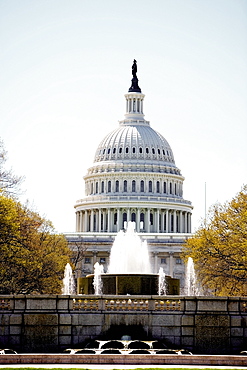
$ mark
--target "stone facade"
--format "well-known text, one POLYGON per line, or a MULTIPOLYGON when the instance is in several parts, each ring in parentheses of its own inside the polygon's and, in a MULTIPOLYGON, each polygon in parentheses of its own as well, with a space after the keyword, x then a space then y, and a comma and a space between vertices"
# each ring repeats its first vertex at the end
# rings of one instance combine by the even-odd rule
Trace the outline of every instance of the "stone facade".
POLYGON ((190 201, 183 198, 183 186, 184 178, 176 165, 171 147, 165 138, 151 127, 149 122, 144 117, 144 96, 139 86, 138 89, 130 89, 125 96, 126 106, 125 117, 114 130, 105 136, 96 149, 94 160, 84 177, 85 185, 85 197, 77 201, 75 205, 76 221, 76 233, 65 233, 72 251, 77 251, 77 241, 81 241, 81 248, 84 252, 84 258, 77 267, 77 278, 93 272, 93 261, 98 262, 102 259, 104 266, 107 266, 109 253, 112 243, 117 232, 126 229, 126 224, 130 221, 135 222, 137 232, 148 241, 153 267, 153 272, 157 273, 160 267, 169 270, 169 276, 180 279, 183 287, 184 273, 184 265, 176 266, 174 261, 178 260, 184 243, 191 234, 191 216, 193 207, 190 201))
POLYGON ((237 354, 242 350, 247 349, 247 298, 184 297, 174 296, 120 296, 116 297, 110 296, 28 296, 21 295, 17 296, 0 296, 0 348, 12 348, 19 352, 55 352, 70 348, 82 348, 89 341, 95 339, 121 339, 122 335, 130 334, 135 339, 158 339, 164 341, 169 348, 185 348, 195 353, 212 354, 237 354))

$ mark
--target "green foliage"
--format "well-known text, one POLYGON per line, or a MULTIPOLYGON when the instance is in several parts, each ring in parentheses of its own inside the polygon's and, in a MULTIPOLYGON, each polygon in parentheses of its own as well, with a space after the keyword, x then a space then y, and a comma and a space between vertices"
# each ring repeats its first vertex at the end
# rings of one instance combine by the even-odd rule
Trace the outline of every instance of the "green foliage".
POLYGON ((230 201, 223 205, 217 204, 211 209, 207 226, 203 225, 198 229, 193 238, 189 239, 184 249, 183 254, 185 260, 189 256, 193 258, 197 274, 205 291, 219 296, 228 295, 232 296, 247 295, 247 285, 246 281, 247 271, 247 185, 230 201))
POLYGON ((10 198, 0 195, 0 294, 14 294, 23 293, 27 294, 38 293, 52 294, 61 293, 61 284, 65 265, 70 259, 70 251, 67 245, 66 239, 61 235, 55 235, 53 227, 51 223, 18 202, 10 198))

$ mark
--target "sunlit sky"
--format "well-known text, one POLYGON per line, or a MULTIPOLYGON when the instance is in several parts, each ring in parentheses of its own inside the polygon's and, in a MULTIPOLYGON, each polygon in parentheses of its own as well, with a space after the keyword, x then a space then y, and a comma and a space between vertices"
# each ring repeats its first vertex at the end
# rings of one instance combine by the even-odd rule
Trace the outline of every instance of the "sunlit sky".
POLYGON ((137 59, 139 84, 145 96, 144 107, 145 118, 150 121, 151 127, 161 133, 167 140, 172 148, 176 163, 185 178, 184 185, 184 198, 192 201, 194 207, 192 222, 193 230, 198 227, 208 208, 217 201, 223 203, 236 195, 247 181, 247 0, 27 0, 0 0, 0 136, 8 153, 8 165, 16 174, 25 176, 21 201, 28 199, 38 213, 52 221, 58 232, 75 232, 74 203, 84 197, 84 184, 83 177, 92 163, 97 146, 106 134, 118 127, 118 121, 124 119, 125 107, 125 95, 131 83, 131 67, 133 59, 137 59))

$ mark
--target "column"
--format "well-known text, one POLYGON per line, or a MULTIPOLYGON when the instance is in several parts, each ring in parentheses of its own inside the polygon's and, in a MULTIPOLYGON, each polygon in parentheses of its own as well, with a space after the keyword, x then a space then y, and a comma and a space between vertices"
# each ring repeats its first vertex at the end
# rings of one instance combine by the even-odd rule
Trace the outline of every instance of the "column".
POLYGON ((148 209, 147 212, 148 217, 147 228, 147 232, 150 233, 150 209, 148 209))
POLYGON ((191 233, 191 213, 188 213, 188 232, 191 233))
POLYGON ((103 210, 103 232, 105 232, 106 228, 106 212, 104 208, 103 210))
POLYGON ((182 223, 183 219, 183 215, 182 211, 180 211, 179 222, 179 226, 180 224, 179 228, 179 232, 182 233, 183 231, 183 221, 182 223))
POLYGON ((79 228, 80 217, 79 212, 76 212, 76 230, 77 232, 80 231, 79 228))
POLYGON ((136 231, 139 232, 140 232, 140 210, 141 209, 137 208, 136 217, 136 231))
POLYGON ((91 210, 91 220, 90 231, 93 232, 94 230, 94 210, 91 210))
POLYGON ((154 273, 158 273, 158 252, 153 252, 154 258, 154 273))
POLYGON ((118 207, 117 212, 117 232, 120 231, 120 224, 121 226, 120 217, 120 210, 118 207))
POLYGON ((186 211, 185 214, 185 219, 184 217, 185 223, 185 233, 189 232, 188 231, 187 226, 187 217, 188 213, 186 211))
POLYGON ((108 222, 108 226, 107 230, 109 233, 111 229, 110 222, 110 210, 108 207, 108 214, 107 212, 108 222))
POLYGON ((172 277, 173 277, 173 254, 174 254, 173 252, 169 252, 169 276, 172 277))
POLYGON ((93 251, 93 267, 97 261, 97 254, 98 252, 97 251, 93 251))
POLYGON ((129 222, 131 218, 130 217, 130 210, 128 207, 127 214, 127 222, 129 222))
POLYGON ((86 209, 84 216, 84 231, 87 232, 88 230, 88 212, 86 209))
POLYGON ((101 209, 99 209, 98 218, 98 231, 101 232, 102 231, 101 228, 101 218, 102 212, 101 214, 101 209))
POLYGON ((174 209, 173 214, 173 232, 176 233, 177 231, 177 223, 176 212, 174 209))
POLYGON ((159 232, 159 209, 157 209, 156 214, 156 228, 155 229, 158 234, 159 232))
POLYGON ((165 219, 165 215, 164 210, 162 210, 161 219, 161 231, 163 234, 165 230, 164 229, 165 219))
POLYGON ((170 211, 166 210, 166 232, 169 233, 170 232, 169 227, 169 212, 170 211))

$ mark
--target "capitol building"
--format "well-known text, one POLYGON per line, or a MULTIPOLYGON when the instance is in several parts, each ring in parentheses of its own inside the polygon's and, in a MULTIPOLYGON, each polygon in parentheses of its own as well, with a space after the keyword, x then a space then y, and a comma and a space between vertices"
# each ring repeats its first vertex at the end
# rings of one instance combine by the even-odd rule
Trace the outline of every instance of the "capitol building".
POLYGON ((132 68, 132 75, 131 86, 125 96, 126 111, 124 117, 113 130, 105 136, 96 149, 93 163, 84 177, 85 185, 85 196, 77 201, 75 205, 76 221, 76 232, 65 234, 71 248, 76 256, 77 267, 76 272, 78 278, 93 272, 94 264, 98 262, 104 265, 104 271, 107 272, 111 247, 118 232, 125 229, 128 221, 135 221, 135 229, 142 240, 146 240, 148 244, 153 273, 157 273, 161 266, 167 275, 180 279, 181 288, 184 284, 184 273, 185 267, 180 257, 182 245, 191 235, 191 218, 192 206, 191 202, 183 198, 183 184, 184 178, 176 164, 172 150, 164 136, 153 129, 150 124, 144 117, 144 95, 141 90, 137 76, 137 65, 135 59, 132 68))

